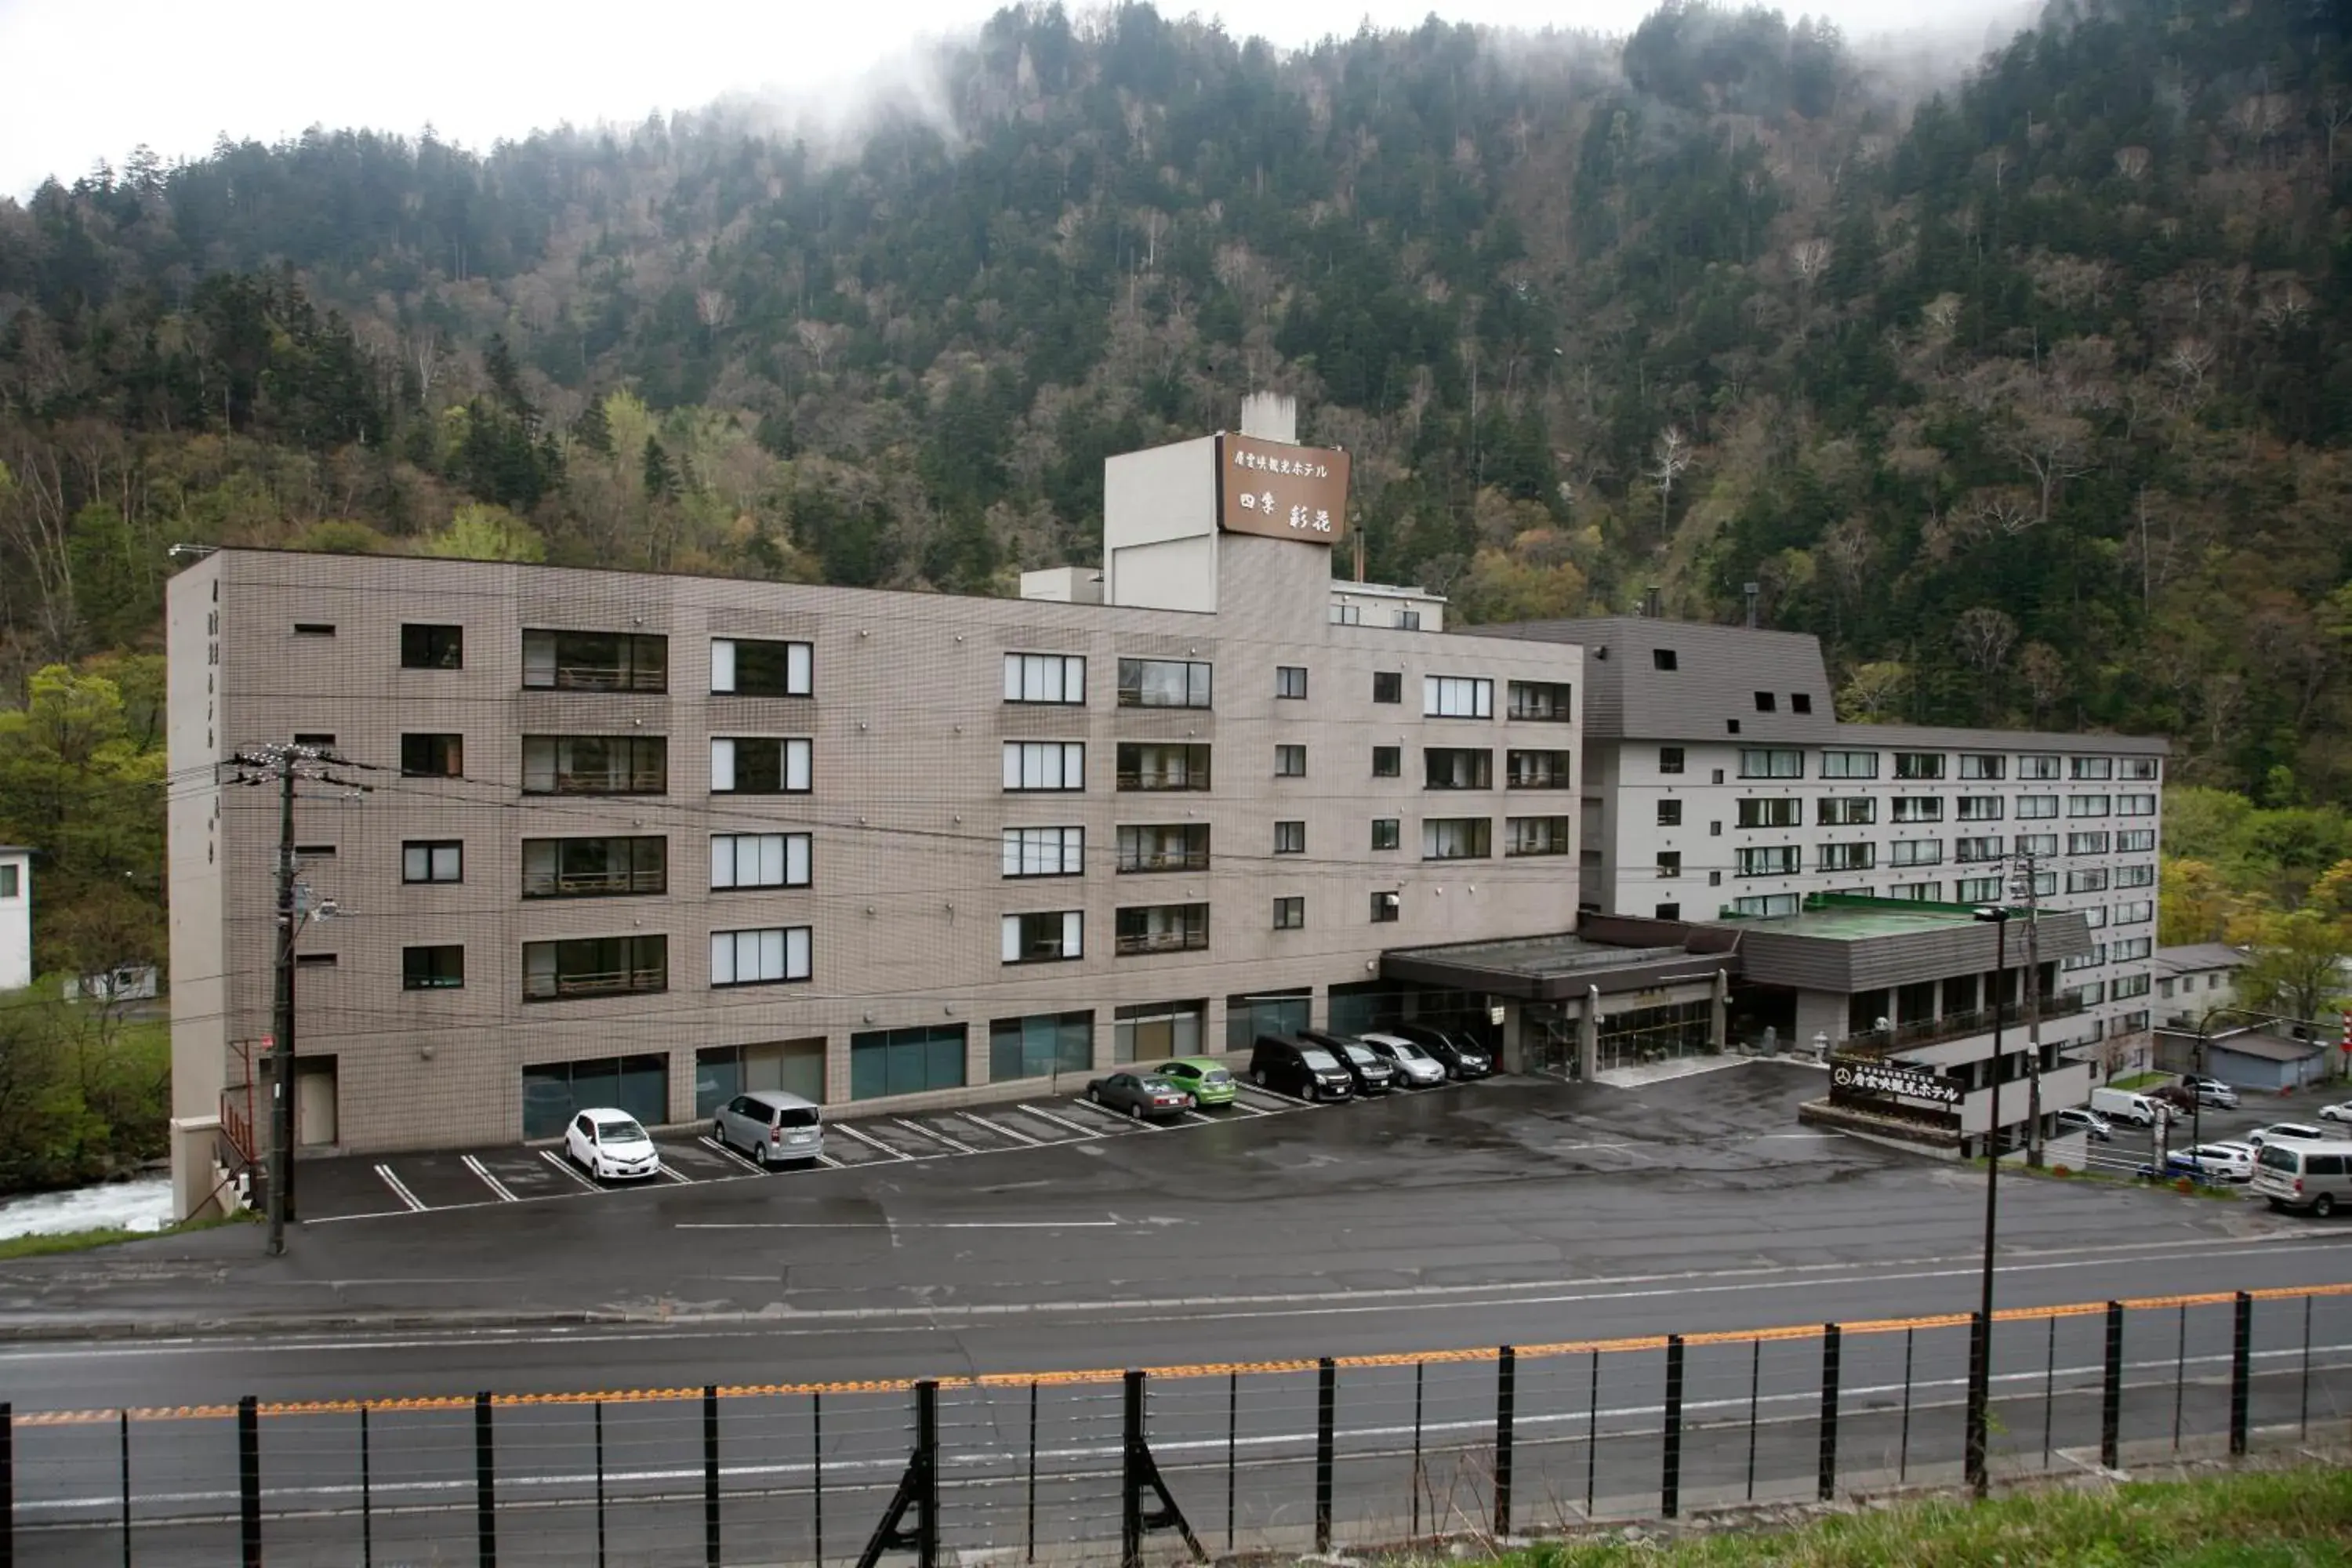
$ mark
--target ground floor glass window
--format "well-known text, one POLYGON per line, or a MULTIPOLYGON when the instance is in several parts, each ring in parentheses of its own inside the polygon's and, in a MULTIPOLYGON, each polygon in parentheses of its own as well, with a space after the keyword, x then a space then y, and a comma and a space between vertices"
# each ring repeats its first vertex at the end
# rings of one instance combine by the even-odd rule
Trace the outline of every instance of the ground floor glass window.
POLYGON ((618 1109, 648 1127, 668 1122, 668 1059, 666 1053, 628 1057, 591 1058, 529 1066, 521 1069, 523 1137, 533 1139, 562 1137, 567 1121, 582 1109, 618 1109))
POLYGON ((1094 1014, 1089 1010, 995 1020, 991 1024, 991 1082, 1003 1082, 1061 1073, 1086 1074, 1092 1067, 1094 1014))
POLYGON ((866 1100, 962 1087, 965 1082, 966 1026, 959 1025, 854 1033, 850 1038, 851 1100, 866 1100))

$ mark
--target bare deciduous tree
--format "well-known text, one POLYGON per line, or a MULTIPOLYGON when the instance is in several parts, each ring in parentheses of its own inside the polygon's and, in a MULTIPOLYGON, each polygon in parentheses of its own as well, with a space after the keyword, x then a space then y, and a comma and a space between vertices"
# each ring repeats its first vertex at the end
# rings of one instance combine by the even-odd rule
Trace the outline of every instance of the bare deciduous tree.
POLYGON ((2035 641, 2028 643, 2021 652, 2018 668, 2019 680, 2028 698, 2032 726, 2041 728, 2044 714, 2063 696, 2069 680, 2063 658, 2047 643, 2035 641))
POLYGON ((2152 155, 2147 146, 2128 145, 2115 150, 2114 165, 2119 174, 2136 182, 2144 178, 2152 165, 2152 155))
POLYGON ((1954 624, 1953 637, 1964 659, 1984 676, 2001 667, 2019 632, 2015 621, 2000 609, 1979 605, 1964 612, 1954 624))
POLYGON ((1659 493, 1661 501, 1661 546, 1666 542, 1672 491, 1681 477, 1690 468, 1695 459, 1695 453, 1689 438, 1678 426, 1667 426, 1657 437, 1652 448, 1652 464, 1644 472, 1659 493))

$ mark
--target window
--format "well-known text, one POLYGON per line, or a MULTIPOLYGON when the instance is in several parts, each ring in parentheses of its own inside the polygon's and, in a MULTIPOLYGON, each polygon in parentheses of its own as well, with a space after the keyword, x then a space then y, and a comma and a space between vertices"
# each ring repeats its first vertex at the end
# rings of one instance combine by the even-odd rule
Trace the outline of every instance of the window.
POLYGON ((2117 761, 2116 778, 2131 781, 2154 781, 2158 777, 2158 762, 2152 758, 2127 758, 2117 761))
POLYGON ((405 669, 456 669, 463 668, 463 627, 458 626, 415 624, 404 624, 401 629, 401 665, 405 669))
POLYGON ((1732 735, 1738 735, 1741 731, 1741 721, 1736 718, 1727 721, 1727 732, 1732 735))
MULTIPOLYGON (((1116 782, 1118 790, 1133 792, 1205 791, 1211 789, 1211 748, 1204 744, 1120 742, 1116 751, 1116 782)), ((1082 747, 1065 748, 1072 752, 1082 752, 1082 747)), ((1008 758, 1013 748, 1008 744, 1008 758)))
POLYGON ((1683 855, 1678 851, 1659 851, 1655 858, 1655 877, 1659 879, 1674 879, 1681 877, 1683 855))
POLYGON ((1956 882, 1954 897, 1957 902, 1977 904, 1999 903, 2004 896, 2001 879, 1998 877, 1980 877, 1960 879, 1956 882))
POLYGON ((1676 670, 1678 664, 1676 650, 1664 648, 1654 648, 1653 653, 1653 662, 1654 669, 1664 671, 1676 670))
POLYGON ((1305 924, 1305 900, 1303 896, 1277 897, 1273 900, 1273 930, 1304 929, 1305 924))
POLYGON ((1656 825, 1662 826, 1680 826, 1683 821, 1684 802, 1677 800, 1661 800, 1656 805, 1656 825))
POLYGON ((715 890, 808 887, 812 880, 812 835, 805 833, 712 835, 710 841, 710 889, 715 890))
POLYGON ((1999 781, 2006 777, 2006 756, 1998 754, 1964 753, 1959 756, 1958 777, 1964 781, 1999 781))
POLYGON ((1396 625, 1400 629, 1417 630, 1421 629, 1422 619, 1420 611, 1412 609, 1399 609, 1396 613, 1396 625))
POLYGON ((1084 872, 1084 828, 1080 826, 1008 827, 1002 834, 1003 875, 1007 878, 1079 876, 1084 872))
POLYGON ((710 645, 710 689, 713 694, 782 697, 803 697, 813 695, 813 645, 807 642, 714 638, 710 645))
POLYGON ((2025 781, 2055 781, 2061 777, 2061 759, 2053 755, 2035 754, 2018 756, 2017 778, 2025 781))
POLYGON ((1379 778, 1393 778, 1401 776, 1402 748, 1397 746, 1375 746, 1372 752, 1372 776, 1379 778))
POLYGON ((1423 677, 1424 717, 1488 719, 1492 717, 1492 679, 1429 676, 1423 677))
POLYGON ((21 868, 15 864, 0 865, 0 900, 16 900, 21 896, 21 868))
POLYGON ((1393 850, 1400 847, 1400 818, 1381 818, 1371 821, 1370 847, 1374 850, 1393 850))
POLYGON ((1954 860, 1964 863, 1991 861, 2001 859, 2005 851, 2001 836, 1961 837, 1955 840, 1954 860))
POLYGON ((1401 894, 1396 891, 1376 891, 1370 894, 1370 923, 1395 923, 1401 919, 1401 894))
POLYGON ((2033 874, 2032 890, 2034 897, 2041 898, 2054 896, 2057 890, 2058 877, 2055 871, 2045 871, 2033 874))
POLYGON ((2019 854, 2044 858, 2057 855, 2059 848, 2059 837, 2054 834, 2027 834, 2017 836, 2017 849, 2019 854))
POLYGON ((1889 889, 1889 897, 1895 900, 1912 901, 1939 901, 1941 884, 1934 881, 1896 884, 1889 889))
POLYGON ((1511 680, 1507 685, 1507 714, 1510 719, 1523 721, 1568 722, 1572 721, 1572 689, 1570 684, 1511 680))
POLYGON ((1875 779, 1879 774, 1879 753, 1874 751, 1824 751, 1821 755, 1821 776, 1825 779, 1875 779))
POLYGON ((1429 748, 1424 751, 1426 788, 1433 790, 1484 790, 1492 788, 1492 750, 1484 749, 1451 748, 1429 748))
POLYGON ((552 838, 526 838, 521 841, 521 897, 527 900, 665 893, 667 839, 662 836, 552 838))
POLYGON ((2016 796, 2016 816, 2021 819, 2034 819, 2055 818, 2060 815, 2058 796, 2051 794, 2028 794, 2016 796))
POLYGON ((659 934, 527 942, 523 945, 524 1000, 538 1001, 582 996, 661 993, 667 990, 667 937, 659 934))
POLYGON ((337 627, 333 623, 294 623, 293 629, 294 635, 324 637, 334 637, 337 634, 337 627))
POLYGON ((806 794, 812 789, 813 742, 807 739, 716 738, 710 742, 711 792, 755 795, 806 794))
POLYGON ((2152 794, 2126 794, 2116 796, 2116 815, 2127 816, 2144 816, 2155 815, 2157 796, 2152 794))
POLYGON ((2096 930, 2105 927, 2108 922, 2108 910, 2103 906, 2091 906, 2078 911, 2084 918, 2086 929, 2096 930))
POLYGON ((1853 844, 1825 844, 1818 847, 1817 869, 1821 871, 1868 870, 1874 867, 1874 846, 1868 843, 1853 844))
POLYGON ((1942 860, 1942 842, 1938 840, 1897 840, 1890 846, 1890 864, 1898 867, 1938 865, 1942 860))
POLYGON ((1285 743, 1276 746, 1275 774, 1278 777, 1305 777, 1307 771, 1307 749, 1303 744, 1285 743))
POLYGON ((1816 804, 1816 823, 1822 826, 1874 825, 1875 821, 1875 797, 1832 797, 1821 799, 1816 804))
POLYGON ((2149 958, 2152 952, 2153 940, 2150 936, 2117 941, 2110 949, 2112 960, 2120 963, 2149 958))
POLYGON ((1115 945, 1118 954, 1129 955, 1207 949, 1209 942, 1209 905, 1203 903, 1123 908, 1117 910, 1115 945))
POLYGON ((2071 759, 2070 777, 2076 781, 2103 781, 2112 779, 2114 773, 2113 759, 2102 757, 2075 757, 2071 759))
POLYGON ((1916 797, 1902 796, 1892 800, 1891 820, 1897 825, 1942 822, 1944 816, 1944 803, 1941 797, 1916 797))
POLYGON ((1353 626, 1361 624, 1361 606, 1352 604, 1335 604, 1329 607, 1329 620, 1331 624, 1353 626))
POLYGON ((2110 984, 2109 992, 2111 999, 2122 1000, 2148 994, 2150 987, 2149 975, 2144 973, 2118 976, 2110 984))
POLYGON ((2062 973, 2074 973, 2100 966, 2107 962, 2107 949, 2104 946, 2095 946, 2083 953, 2063 959, 2060 965, 2062 973))
POLYGON ((990 1079, 994 1083, 1063 1073, 1082 1074, 1090 1071, 1093 1064, 1093 1012, 1075 1012, 993 1020, 991 1025, 990 1079))
POLYGON ((2112 884, 2118 889, 2156 885, 2157 868, 2154 865, 2144 863, 2116 868, 2112 884))
POLYGON ((1003 788, 1009 792, 1074 792, 1085 789, 1085 745, 1081 742, 1005 742, 1002 749, 1003 788))
POLYGON ((2109 873, 2103 868, 2068 870, 2065 875, 2065 889, 2069 894, 2107 890, 2109 884, 2109 873))
POLYGON ((1812 711, 1811 693, 1791 693, 1790 700, 1791 711, 1800 714, 1810 715, 1812 711))
POLYGON ((1491 819, 1484 817, 1469 818, 1433 818, 1423 821, 1423 857, 1425 860, 1486 858, 1491 856, 1491 819))
POLYGON ((854 1032, 850 1037, 851 1099, 866 1100, 960 1088, 966 1083, 967 1033, 965 1025, 955 1025, 854 1032))
POLYGON ((1771 713, 1777 711, 1777 701, 1775 694, 1770 691, 1757 691, 1753 694, 1756 710, 1762 713, 1771 713))
POLYGON ((1736 850, 1736 875, 1748 877, 1794 874, 1801 870, 1799 847, 1791 845, 1742 847, 1736 850))
POLYGON ((2153 828, 2119 830, 2116 835, 2116 847, 2118 852, 2147 852, 2156 849, 2156 832, 2153 828))
POLYGON ((1210 860, 1210 825, 1203 823, 1192 824, 1122 826, 1118 828, 1117 870, 1121 873, 1145 873, 1206 869, 1210 860))
POLYGON ((1720 886, 1722 882, 1723 872, 1718 868, 1707 871, 1707 879, 1708 886, 1713 887, 1720 886))
POLYGON ((1961 795, 1957 800, 1957 819, 1962 822, 1984 822, 2002 820, 2004 809, 2003 799, 1997 795, 1961 795))
POLYGON ((1156 1002, 1118 1007, 1115 1010, 1114 1060, 1118 1062, 1149 1061, 1198 1054, 1203 1036, 1206 1009, 1205 1000, 1156 1002))
POLYGON ((1895 752, 1895 777, 1899 780, 1937 780, 1944 777, 1945 759, 1943 753, 1895 752))
POLYGON ((1797 894, 1776 894, 1737 898, 1732 901, 1728 910, 1734 915, 1748 917, 1779 917, 1797 914, 1801 900, 1797 894))
POLYGON ((2119 1032, 2135 1032, 2145 1031, 2149 1027, 2150 1013, 2143 1010, 2122 1015, 2117 1021, 2119 1032))
POLYGON ((2083 1006, 2096 1005, 2105 1000, 2105 984, 2095 982, 2069 989, 2063 994, 2083 1006))
POLYGON ((1121 658, 1118 662, 1118 706, 1126 707, 1210 709, 1213 705, 1213 668, 1208 662, 1121 658))
POLYGON ((1737 826, 1743 829, 1796 826, 1801 823, 1801 802, 1794 797, 1748 798, 1738 802, 1737 826))
POLYGON ((1507 857, 1566 855, 1571 848, 1571 819, 1564 815, 1506 818, 1507 857))
POLYGON ((1571 786, 1571 756, 1568 751, 1531 751, 1511 750, 1507 752, 1508 787, 1514 789, 1563 789, 1571 786))
POLYGON ((2113 923, 2119 925, 2141 923, 2153 920, 2156 907, 2152 900, 2138 900, 2120 903, 2114 906, 2112 914, 2113 923))
POLYGON ((1307 694, 1307 669, 1304 667, 1277 666, 1276 671, 1276 698, 1283 700, 1305 700, 1307 694))
POLYGON ((1743 749, 1740 752, 1739 776, 1744 779, 1763 778, 1801 778, 1803 774, 1803 753, 1796 749, 1743 749))
POLYGON ((444 733, 406 733, 402 736, 401 755, 401 773, 404 777, 456 777, 463 774, 463 739, 461 735, 444 733))
POLYGON ((1009 914, 1002 920, 1002 961, 1007 964, 1077 960, 1083 956, 1081 910, 1009 914))
POLYGON ((661 693, 667 690, 667 639, 666 636, 542 630, 523 631, 523 684, 526 689, 661 693))
POLYGON ((1376 671, 1372 676, 1372 702, 1396 704, 1402 702, 1402 676, 1401 672, 1390 671, 1376 671))
POLYGON ((403 883, 455 883, 462 881, 463 841, 405 841, 403 846, 403 883))
POLYGON ((452 989, 463 987, 465 981, 464 948, 460 943, 404 947, 403 952, 403 990, 452 989))
POLYGON ((710 984, 715 987, 803 982, 811 978, 811 927, 789 927, 712 931, 710 935, 710 984))
POLYGON ((1658 770, 1661 774, 1680 774, 1685 772, 1685 749, 1682 747, 1660 747, 1658 756, 1658 770))
POLYGON ((522 741, 522 791, 526 794, 562 795, 661 795, 667 790, 667 739, 659 736, 523 736, 522 741))
POLYGON ((1278 854, 1304 854, 1306 849, 1306 823, 1302 821, 1276 821, 1275 825, 1274 853, 1278 854))
POLYGON ((307 748, 316 752, 330 753, 335 750, 336 739, 332 733, 321 732, 298 732, 291 737, 295 747, 307 748))
POLYGON ((2110 810, 2110 797, 2105 795, 2087 795, 2068 797, 2066 804, 2066 816, 2075 818, 2107 816, 2110 810))
POLYGON ((1084 705, 1086 660, 1082 656, 1007 653, 1004 657, 1003 679, 1003 700, 1009 703, 1084 705))
POLYGON ((2109 852, 2110 835, 2103 831, 2070 833, 2066 837, 2066 852, 2070 855, 2102 855, 2109 852))

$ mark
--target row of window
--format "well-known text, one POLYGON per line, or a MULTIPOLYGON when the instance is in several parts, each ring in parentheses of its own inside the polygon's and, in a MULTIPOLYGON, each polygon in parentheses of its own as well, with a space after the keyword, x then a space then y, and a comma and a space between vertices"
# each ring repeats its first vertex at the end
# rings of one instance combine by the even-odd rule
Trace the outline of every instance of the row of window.
MULTIPOLYGON (((526 900, 662 894, 667 891, 667 839, 662 836, 605 836, 521 840, 521 897, 526 900)), ((808 887, 812 879, 813 838, 809 833, 740 833, 709 837, 709 889, 713 890, 808 887)), ((457 883, 464 881, 464 846, 462 840, 409 840, 402 846, 402 880, 411 884, 457 883)), ((307 846, 297 852, 308 856, 320 851, 307 846)))
MULTIPOLYGON (((2067 776, 2075 781, 2155 781, 2158 763, 2153 758, 2063 757, 2047 753, 2016 755, 2016 778, 2026 781, 2056 781, 2067 776)), ((1745 779, 1804 778, 1806 752, 1800 748, 1742 748, 1739 752, 1738 777, 1745 779)), ((1825 779, 1878 779, 1883 753, 1874 750, 1822 750, 1817 776, 1825 779)), ((1893 778, 1908 783, 1945 779, 1948 757, 1943 752, 1897 751, 1893 753, 1893 778)), ((2011 758, 2002 754, 1961 753, 1957 774, 1961 781, 2000 781, 2008 778, 2011 758)), ((1658 750, 1658 772, 1676 776, 1686 772, 1687 747, 1664 745, 1658 750)))
MULTIPOLYGON (((2146 866, 2068 871, 2063 877, 2063 891, 2074 894, 2155 886, 2155 867, 2146 866)), ((1801 850, 1796 846, 1775 846, 1740 851, 1734 873, 1740 878, 1796 875, 1802 873, 1801 850)), ((1816 872, 1874 869, 1877 864, 1871 845, 1823 846, 1816 872)), ((1956 884, 1955 901, 1968 903, 1993 902, 2012 895, 2001 877, 1962 878, 1956 884)), ((1940 902, 1940 882, 1916 882, 1895 886, 1888 897, 1940 902)), ((1654 878, 1660 880, 1678 880, 1684 874, 1684 858, 1679 851, 1664 851, 1657 854, 1654 878)), ((2153 900, 2115 905, 2116 923, 2133 923, 2153 919, 2153 900)), ((2053 870, 2034 873, 2031 889, 2035 898, 2054 897, 2062 891, 2062 875, 2053 870)), ((1906 858, 1897 854, 1886 865, 1902 869, 1940 864, 1940 858, 1906 858)), ((2082 910, 2095 928, 2107 922, 2105 910, 2082 910)), ((1720 869, 1707 871, 1707 885, 1720 887, 1725 873, 1720 869)), ((1838 891, 1866 893, 1864 889, 1844 889, 1838 891)))
MULTIPOLYGON (((1792 845, 1742 847, 1735 850, 1735 875, 1743 878, 1797 875, 1802 871, 1802 847, 1792 845)), ((2156 867, 2146 865, 2074 869, 2064 872, 2064 889, 2070 893, 2155 885, 2156 867)), ((1817 845, 1816 871, 1871 869, 1876 866, 1876 846, 1868 843, 1817 845)), ((1886 864, 1898 868, 1941 865, 1945 858, 1942 840, 1914 840, 1891 843, 1886 864)), ((1953 841, 1953 861, 1961 864, 1993 862, 2005 858, 2000 837, 1963 837, 1953 841)), ((1656 876, 1662 879, 1680 877, 1684 858, 1680 851, 1659 851, 1656 857, 1656 876)), ((2049 892, 2057 890, 2059 874, 2053 871, 2036 873, 2036 889, 2047 881, 2049 892)))

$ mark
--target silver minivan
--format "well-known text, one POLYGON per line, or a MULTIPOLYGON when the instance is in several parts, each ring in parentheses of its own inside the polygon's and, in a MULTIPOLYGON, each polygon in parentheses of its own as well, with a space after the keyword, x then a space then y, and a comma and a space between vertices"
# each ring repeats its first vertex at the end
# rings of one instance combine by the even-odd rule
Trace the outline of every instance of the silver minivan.
POLYGON ((764 1167, 819 1159, 823 1152, 824 1134, 820 1106, 799 1096, 782 1090, 754 1090, 737 1096, 721 1107, 713 1119, 711 1139, 721 1146, 737 1152, 764 1167))
POLYGON ((2298 1141, 2276 1140, 2264 1142, 2257 1156, 2251 1190, 2267 1200, 2273 1208, 2305 1210, 2324 1218, 2344 1206, 2352 1206, 2352 1142, 2309 1142, 2298 1141))

